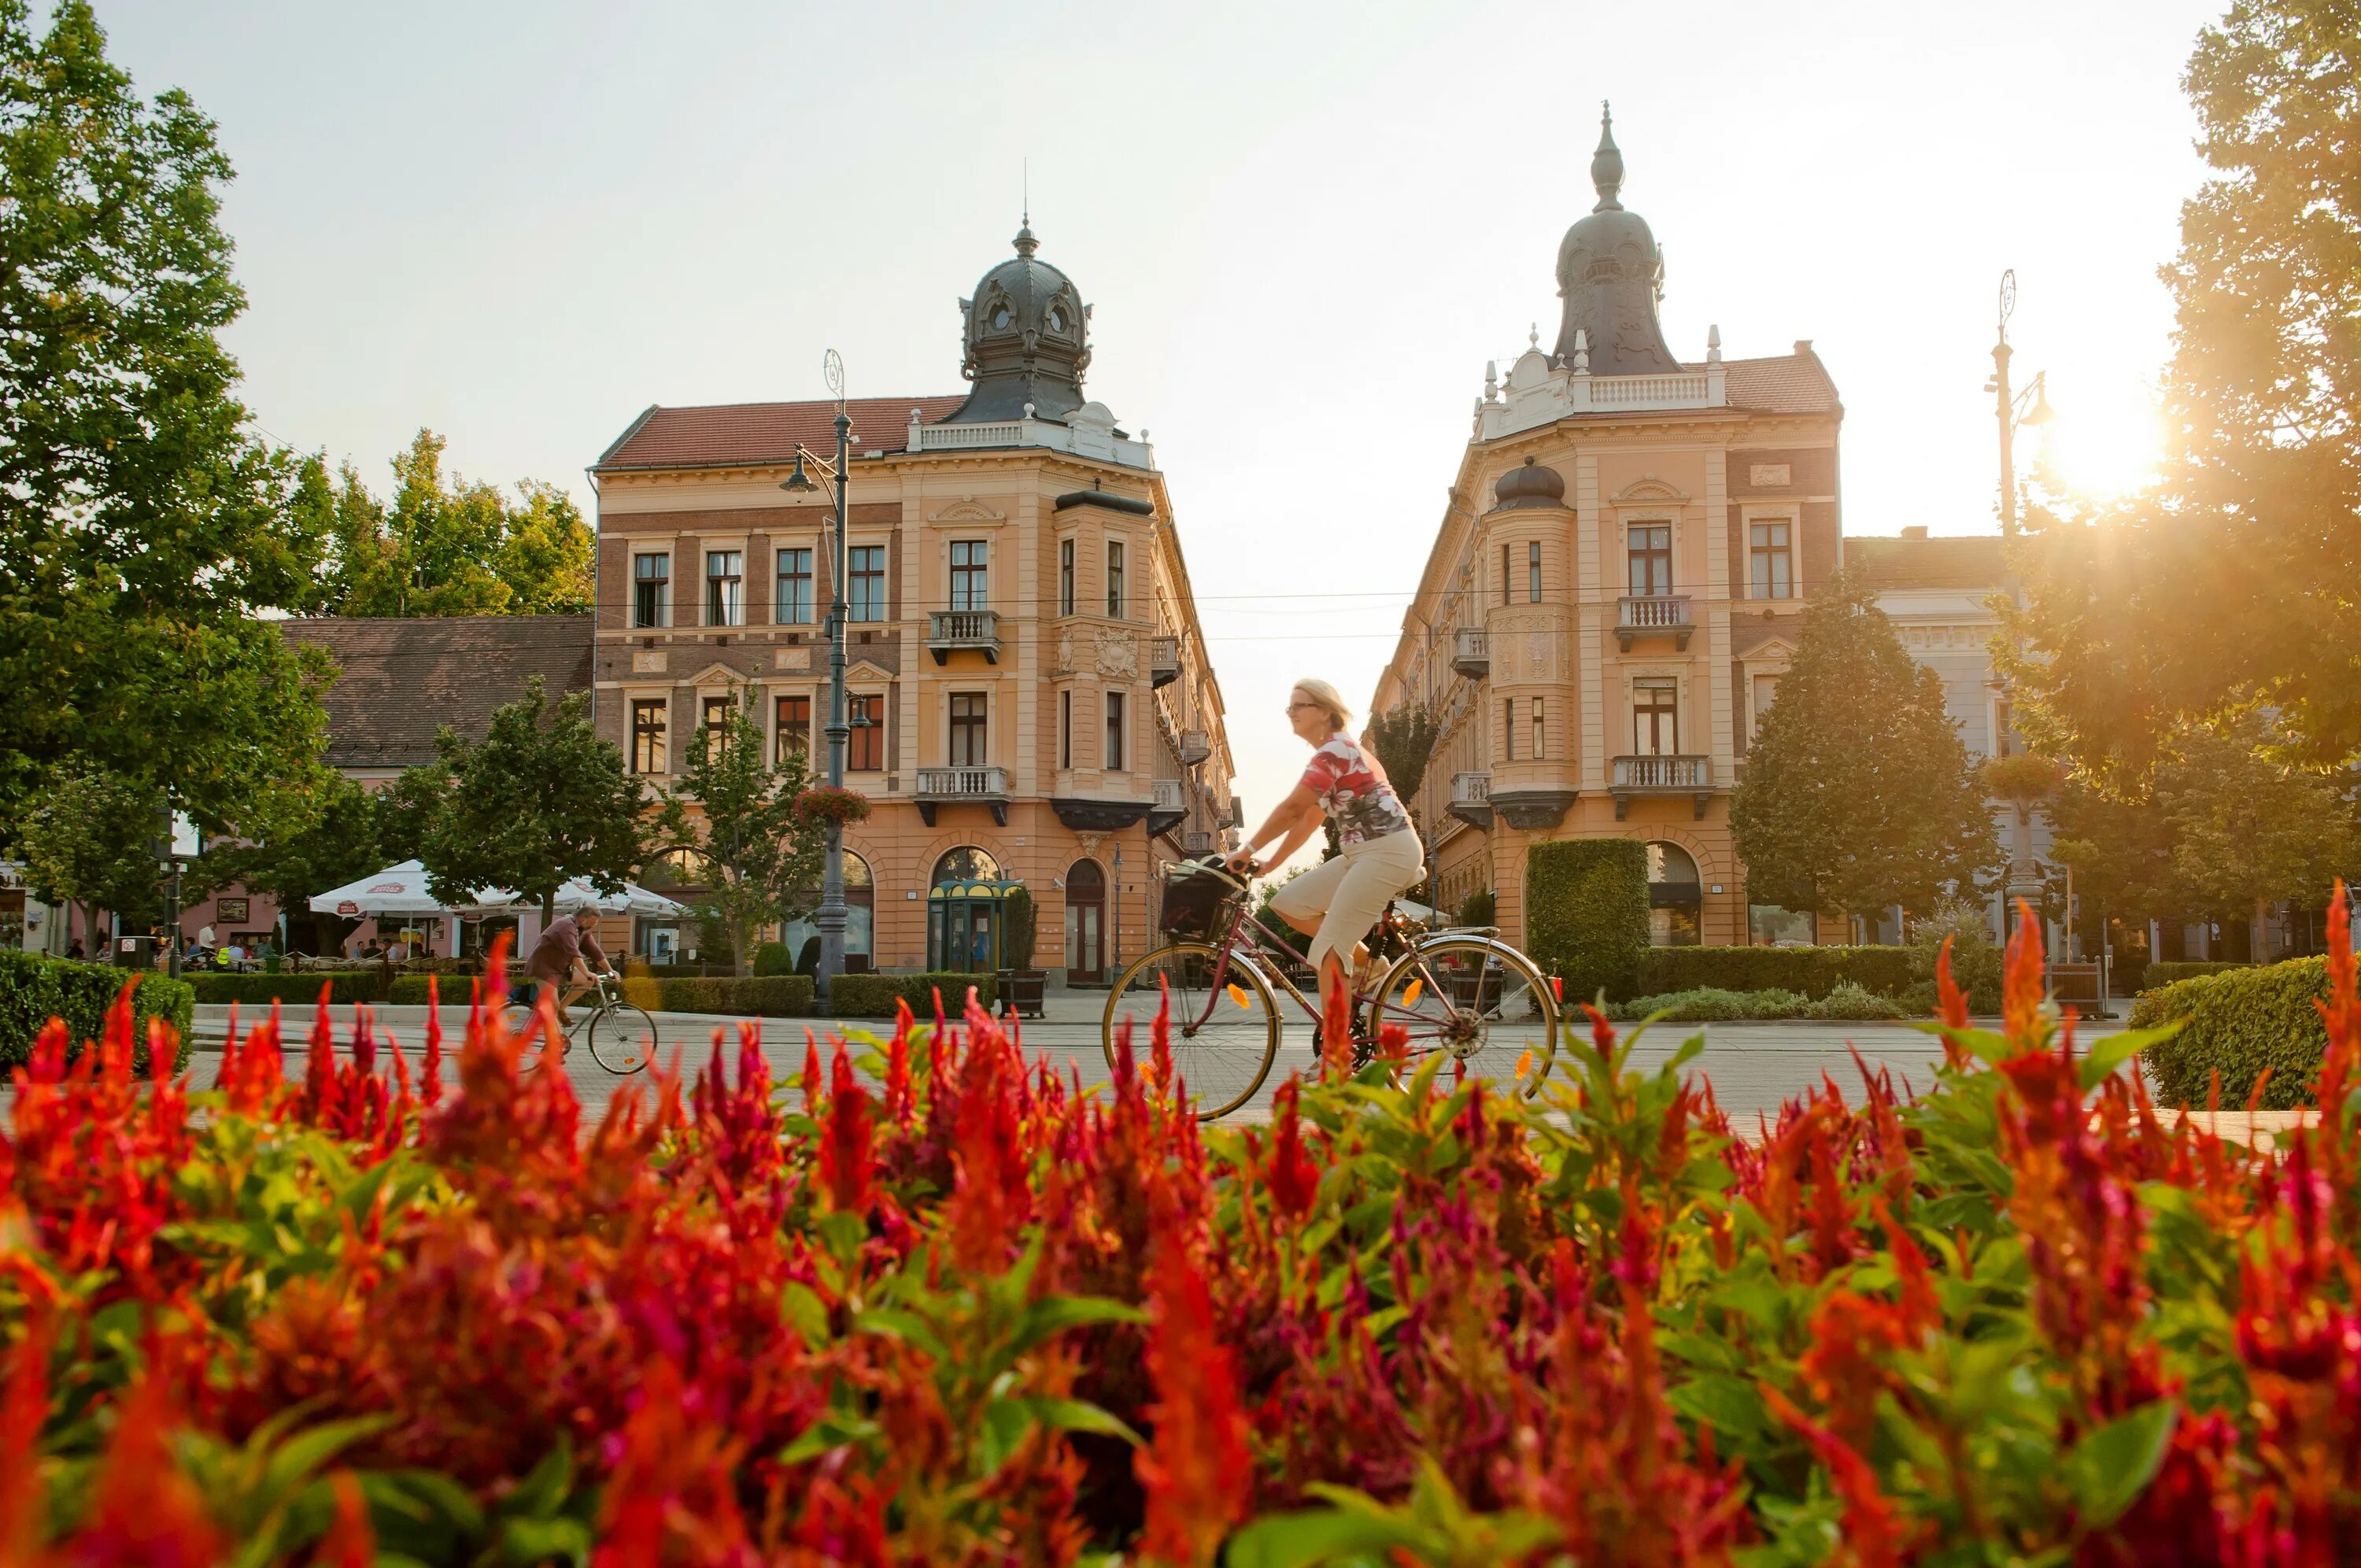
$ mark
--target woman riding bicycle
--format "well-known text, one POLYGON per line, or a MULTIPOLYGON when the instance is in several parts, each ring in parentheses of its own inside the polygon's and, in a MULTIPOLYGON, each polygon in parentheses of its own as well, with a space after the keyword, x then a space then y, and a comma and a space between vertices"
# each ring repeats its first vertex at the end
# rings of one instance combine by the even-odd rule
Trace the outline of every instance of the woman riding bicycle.
POLYGON ((1277 842, 1268 863, 1281 864, 1308 840, 1325 818, 1335 823, 1342 853, 1282 884, 1272 896, 1271 908, 1293 927, 1312 935, 1309 953, 1325 1006, 1349 957, 1352 986, 1363 984, 1371 956, 1362 941, 1389 903, 1424 879, 1422 845, 1379 762, 1344 732, 1352 716, 1336 691, 1323 680, 1303 679, 1294 685, 1288 707, 1293 732, 1315 750, 1302 778, 1245 845, 1226 859, 1232 872, 1251 876, 1262 847, 1277 842))

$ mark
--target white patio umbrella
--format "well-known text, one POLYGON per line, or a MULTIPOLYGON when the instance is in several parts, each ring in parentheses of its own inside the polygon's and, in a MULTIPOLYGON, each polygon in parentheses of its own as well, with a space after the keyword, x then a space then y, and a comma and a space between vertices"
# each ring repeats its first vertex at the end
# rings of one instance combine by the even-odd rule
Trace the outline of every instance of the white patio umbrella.
POLYGON ((690 913, 685 905, 628 881, 617 894, 602 893, 588 877, 577 877, 562 885, 554 895, 554 907, 560 912, 591 910, 601 914, 626 915, 654 917, 685 916, 690 913))
MULTIPOLYGON (((311 898, 311 911, 351 918, 373 916, 446 916, 457 912, 435 898, 428 886, 426 871, 420 861, 412 859, 311 898)), ((515 897, 503 890, 478 889, 471 907, 505 906, 515 897)))

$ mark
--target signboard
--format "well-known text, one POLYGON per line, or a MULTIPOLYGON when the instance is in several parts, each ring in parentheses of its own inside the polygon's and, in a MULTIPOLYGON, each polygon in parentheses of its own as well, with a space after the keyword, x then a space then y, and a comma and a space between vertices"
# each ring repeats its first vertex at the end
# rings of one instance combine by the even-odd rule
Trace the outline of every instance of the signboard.
POLYGON ((198 828, 186 813, 175 810, 171 815, 171 836, 169 855, 173 860, 193 860, 202 853, 202 842, 198 828))
POLYGON ((360 912, 358 905, 350 899, 339 903, 336 908, 336 914, 341 916, 350 917, 358 916, 360 912))

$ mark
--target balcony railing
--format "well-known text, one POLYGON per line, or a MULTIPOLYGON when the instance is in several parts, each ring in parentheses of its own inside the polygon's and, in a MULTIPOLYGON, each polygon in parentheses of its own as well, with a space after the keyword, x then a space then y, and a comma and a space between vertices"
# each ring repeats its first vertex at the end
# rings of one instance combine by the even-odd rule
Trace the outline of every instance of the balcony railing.
POLYGON ((1617 633, 1622 651, 1629 652, 1636 638, 1646 636, 1673 636, 1678 648, 1685 651, 1695 629, 1689 595, 1666 595, 1663 596, 1628 596, 1620 598, 1617 633))
POLYGON ((988 663, 996 663, 1001 646, 997 612, 990 609, 949 609, 929 612, 928 647, 938 665, 943 664, 951 652, 965 650, 983 652, 988 663))
POLYGON ((1179 640, 1177 636, 1160 636, 1150 639, 1151 687, 1160 687, 1178 680, 1180 674, 1180 659, 1179 640))
POLYGON ((1181 780, 1174 779, 1157 779, 1152 782, 1154 807, 1158 812, 1181 812, 1186 810, 1181 780))
POLYGON ((1614 757, 1610 790, 1615 799, 1617 819, 1623 819, 1629 797, 1639 795, 1691 795, 1697 817, 1702 819, 1713 787, 1711 760, 1708 756, 1660 754, 1614 757))
POLYGON ((1453 636, 1452 667, 1455 673, 1473 679, 1483 679, 1488 676, 1489 666, 1488 635, 1482 628, 1469 628, 1457 630, 1453 636))
POLYGON ((1010 791, 1008 772, 1004 766, 920 767, 916 772, 916 788, 912 795, 928 827, 934 826, 936 808, 944 804, 982 804, 991 806, 996 823, 1005 827, 1010 791))
POLYGON ((1492 818, 1490 797, 1491 774, 1488 772, 1457 773, 1452 778, 1448 809, 1451 816, 1479 828, 1489 828, 1492 818))
POLYGON ((1180 732, 1178 751, 1179 759, 1184 765, 1194 766, 1205 761, 1211 754, 1208 733, 1203 730, 1184 730, 1180 732))
POLYGON ((1205 830, 1188 830, 1183 836, 1183 846, 1185 852, 1192 856, 1210 853, 1213 848, 1213 834, 1205 830))

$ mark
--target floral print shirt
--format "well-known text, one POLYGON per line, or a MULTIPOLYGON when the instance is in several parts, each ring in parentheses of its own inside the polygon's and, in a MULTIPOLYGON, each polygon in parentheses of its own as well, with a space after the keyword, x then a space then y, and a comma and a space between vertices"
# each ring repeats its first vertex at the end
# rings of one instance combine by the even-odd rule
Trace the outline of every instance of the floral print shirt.
POLYGON ((1340 734, 1317 750, 1301 782, 1316 794, 1323 809, 1337 828, 1340 844, 1352 844, 1380 838, 1411 828, 1409 817, 1377 759, 1340 734))

